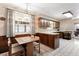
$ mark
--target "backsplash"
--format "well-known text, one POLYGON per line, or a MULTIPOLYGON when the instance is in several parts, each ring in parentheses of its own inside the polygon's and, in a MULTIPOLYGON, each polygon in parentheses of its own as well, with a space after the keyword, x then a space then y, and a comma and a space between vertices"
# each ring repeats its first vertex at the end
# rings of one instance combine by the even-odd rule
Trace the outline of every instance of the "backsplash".
POLYGON ((42 29, 41 28, 37 31, 40 32, 56 32, 58 30, 56 29, 50 29, 52 28, 42 29))

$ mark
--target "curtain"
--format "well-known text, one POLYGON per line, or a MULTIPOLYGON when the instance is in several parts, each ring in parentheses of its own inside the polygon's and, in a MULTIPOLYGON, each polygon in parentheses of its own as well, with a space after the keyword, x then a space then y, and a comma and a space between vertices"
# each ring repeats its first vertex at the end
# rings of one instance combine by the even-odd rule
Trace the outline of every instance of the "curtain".
POLYGON ((34 20, 35 22, 35 16, 33 15, 31 15, 32 21, 32 25, 31 23, 32 27, 31 25, 32 33, 33 34, 35 34, 35 25, 34 20))
POLYGON ((13 29, 14 25, 13 22, 14 24, 13 17, 13 11, 11 9, 7 9, 7 16, 6 25, 7 23, 6 28, 7 26, 6 31, 6 36, 9 37, 13 37, 14 36, 13 32, 14 34, 13 29))

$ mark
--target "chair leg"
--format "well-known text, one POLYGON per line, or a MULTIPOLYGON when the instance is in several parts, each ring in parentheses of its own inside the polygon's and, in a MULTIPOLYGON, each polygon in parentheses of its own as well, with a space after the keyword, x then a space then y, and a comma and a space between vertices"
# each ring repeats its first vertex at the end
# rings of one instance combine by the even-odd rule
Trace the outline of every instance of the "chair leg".
POLYGON ((11 52, 9 50, 8 55, 11 56, 11 52))
POLYGON ((26 53, 24 49, 23 54, 25 57, 25 53, 26 53))
POLYGON ((11 47, 9 47, 9 50, 8 55, 11 56, 11 47))
POLYGON ((39 54, 40 52, 40 41, 39 43, 39 54))

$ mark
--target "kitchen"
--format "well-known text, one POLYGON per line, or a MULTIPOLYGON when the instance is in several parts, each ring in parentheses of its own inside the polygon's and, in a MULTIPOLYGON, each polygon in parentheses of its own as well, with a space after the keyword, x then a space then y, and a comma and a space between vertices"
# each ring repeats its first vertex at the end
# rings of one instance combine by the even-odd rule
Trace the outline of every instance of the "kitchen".
MULTIPOLYGON (((66 4, 58 3, 60 4, 55 3, 54 5, 54 3, 50 3, 49 5, 49 3, 45 4, 41 3, 35 4, 28 3, 24 4, 18 4, 0 3, 0 25, 1 23, 0 30, 0 44, 1 42, 0 47, 0 51, 1 55, 6 56, 13 56, 11 55, 18 56, 19 54, 19 56, 23 55, 21 56, 39 56, 41 55, 42 56, 47 54, 45 53, 50 52, 46 55, 52 55, 53 56, 55 54, 59 54, 59 53, 54 51, 58 50, 60 52, 61 52, 60 50, 64 50, 59 48, 62 48, 69 44, 70 45, 72 45, 73 39, 74 38, 72 32, 76 31, 74 29, 74 24, 72 29, 72 24, 79 23, 78 18, 74 18, 70 17, 68 18, 64 16, 64 13, 69 13, 73 15, 71 11, 73 11, 74 10, 72 6, 73 5, 76 10, 77 7, 74 6, 78 6, 79 4, 72 3, 72 4, 66 4), (13 46, 12 46, 13 44, 16 48, 13 52, 15 52, 17 53, 12 54, 12 50, 13 46), (47 8, 47 7, 50 8, 50 12, 49 13, 45 13, 49 11, 47 8), (51 16, 48 16, 52 14, 54 16, 55 14, 55 17, 49 17, 51 16), (45 11, 43 12, 40 11, 43 10, 43 7, 45 11), (36 11, 34 8, 37 7, 36 11), (58 6, 58 8, 57 7, 53 7, 56 6, 58 6), (61 7, 64 8, 62 10, 61 7), (54 11, 56 12, 52 12, 52 10, 54 11), (58 14, 56 15, 56 13, 60 13, 58 14), (67 10, 64 9, 65 7, 67 10), (57 17, 57 15, 58 15, 60 16, 57 17), (62 5, 63 5, 65 6, 63 7, 62 5), (58 9, 61 9, 59 11, 58 9), (35 45, 33 44, 34 42, 35 44, 35 45), (68 9, 70 8, 71 10, 68 9), (52 52, 53 54, 50 53, 52 52), (34 11, 32 10, 34 9, 34 11), (71 21, 71 25, 70 23, 71 21), (17 52, 15 51, 19 51, 17 52), (66 41, 68 42, 65 42, 66 41), (63 43, 65 44, 62 44, 63 43)), ((66 49, 67 49, 66 47, 61 55, 66 52, 66 49)), ((66 53, 68 54, 69 52, 66 53)), ((72 49, 71 47, 70 49, 72 49)), ((67 50, 68 51, 70 50, 67 50)))

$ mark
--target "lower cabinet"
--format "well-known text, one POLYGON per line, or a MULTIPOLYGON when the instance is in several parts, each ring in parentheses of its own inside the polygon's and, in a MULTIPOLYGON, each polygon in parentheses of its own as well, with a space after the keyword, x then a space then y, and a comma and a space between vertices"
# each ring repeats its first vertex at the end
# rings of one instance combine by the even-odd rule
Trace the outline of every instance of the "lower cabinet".
POLYGON ((6 36, 0 36, 0 53, 3 53, 8 51, 9 49, 8 44, 8 40, 6 36))
POLYGON ((50 47, 51 48, 55 49, 59 47, 59 35, 53 35, 41 33, 36 33, 36 35, 40 37, 40 41, 41 43, 46 45, 50 47))

